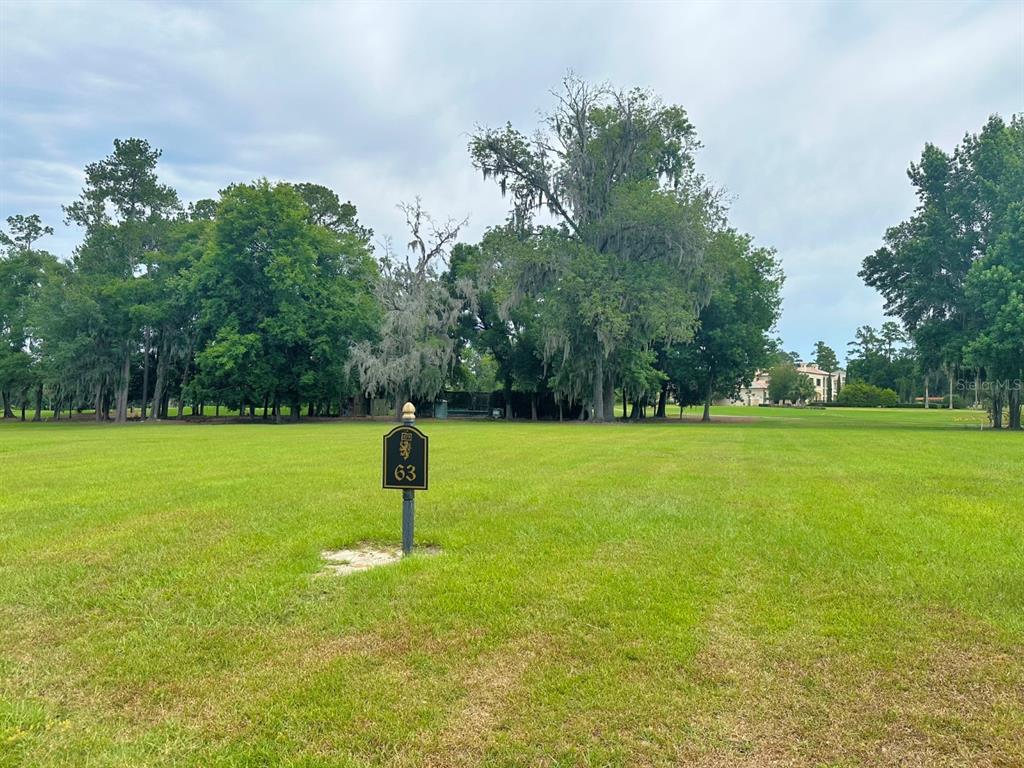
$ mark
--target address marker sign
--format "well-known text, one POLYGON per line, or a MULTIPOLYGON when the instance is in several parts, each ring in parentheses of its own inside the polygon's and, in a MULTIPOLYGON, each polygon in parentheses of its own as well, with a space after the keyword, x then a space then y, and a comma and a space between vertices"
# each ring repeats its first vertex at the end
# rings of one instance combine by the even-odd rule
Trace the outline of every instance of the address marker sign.
POLYGON ((403 407, 401 426, 395 427, 383 437, 383 489, 401 489, 403 493, 402 518, 402 550, 405 555, 411 554, 413 548, 415 508, 414 491, 428 489, 428 438, 415 425, 415 406, 409 401, 403 407))
POLYGON ((383 469, 383 489, 401 489, 428 490, 428 437, 414 426, 404 424, 395 428, 384 436, 383 469))

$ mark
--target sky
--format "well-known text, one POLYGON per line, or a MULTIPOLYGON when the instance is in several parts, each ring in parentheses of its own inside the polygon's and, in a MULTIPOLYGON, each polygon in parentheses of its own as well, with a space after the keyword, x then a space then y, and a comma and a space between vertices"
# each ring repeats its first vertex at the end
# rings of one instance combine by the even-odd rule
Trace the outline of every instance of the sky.
POLYGON ((702 143, 697 168, 728 195, 731 225, 778 251, 786 276, 780 333, 786 348, 809 357, 815 341, 824 340, 843 356, 857 326, 883 322, 882 300, 856 276, 862 259, 880 245, 886 228, 910 216, 916 201, 905 171, 929 142, 949 150, 993 114, 1024 113, 1024 2, 862 3, 332 3, 322 2, 196 3, 0 2, 0 217, 38 212, 57 232, 40 246, 69 258, 81 234, 63 224, 61 206, 74 200, 82 187, 84 166, 109 154, 114 138, 142 137, 163 150, 158 174, 187 201, 213 196, 227 184, 260 178, 323 183, 357 205, 362 223, 402 244, 404 220, 395 205, 418 196, 437 219, 470 217, 462 239, 472 241, 504 218, 508 202, 472 168, 467 151, 468 136, 478 127, 511 124, 530 134, 553 104, 552 93, 568 70, 591 82, 645 87, 686 109, 702 143))

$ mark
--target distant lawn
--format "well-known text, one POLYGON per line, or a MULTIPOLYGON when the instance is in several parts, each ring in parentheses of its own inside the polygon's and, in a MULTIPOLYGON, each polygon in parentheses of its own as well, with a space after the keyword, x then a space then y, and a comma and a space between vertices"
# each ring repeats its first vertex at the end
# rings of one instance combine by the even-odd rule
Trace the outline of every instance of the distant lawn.
POLYGON ((380 489, 380 437, 388 425, 356 422, 283 425, 0 424, 0 766, 352 766, 369 765, 1024 766, 1024 434, 981 432, 967 412, 756 409, 738 407, 714 413, 758 417, 754 423, 606 425, 423 421, 431 440, 431 490, 417 495, 417 540, 441 546, 444 553, 341 578, 320 576, 320 550, 370 541, 398 543, 401 494, 380 489))

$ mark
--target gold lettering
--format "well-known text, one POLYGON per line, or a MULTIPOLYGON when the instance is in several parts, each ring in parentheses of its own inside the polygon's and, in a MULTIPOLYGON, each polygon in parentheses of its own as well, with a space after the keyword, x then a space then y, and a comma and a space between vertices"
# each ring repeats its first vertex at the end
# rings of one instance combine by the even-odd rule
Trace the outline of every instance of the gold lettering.
POLYGON ((396 481, 401 482, 406 481, 411 482, 415 482, 417 478, 416 471, 416 466, 412 464, 399 464, 394 467, 393 474, 396 481))

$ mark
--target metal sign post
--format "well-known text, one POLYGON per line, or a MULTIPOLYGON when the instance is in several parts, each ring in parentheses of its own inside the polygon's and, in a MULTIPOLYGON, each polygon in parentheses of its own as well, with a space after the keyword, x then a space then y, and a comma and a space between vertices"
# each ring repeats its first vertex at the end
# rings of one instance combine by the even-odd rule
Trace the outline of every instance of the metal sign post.
POLYGON ((402 519, 402 554, 409 555, 413 549, 415 504, 414 491, 427 489, 428 469, 428 439, 415 425, 415 408, 410 401, 403 406, 402 423, 383 437, 383 487, 403 490, 402 519))
POLYGON ((402 547, 403 555, 409 555, 413 548, 415 513, 415 504, 414 495, 415 491, 410 489, 404 489, 403 493, 402 516, 402 547))

